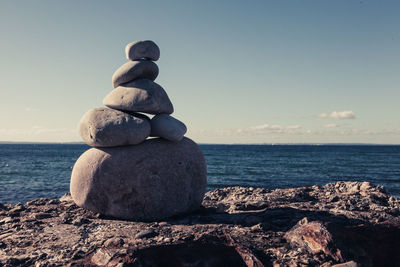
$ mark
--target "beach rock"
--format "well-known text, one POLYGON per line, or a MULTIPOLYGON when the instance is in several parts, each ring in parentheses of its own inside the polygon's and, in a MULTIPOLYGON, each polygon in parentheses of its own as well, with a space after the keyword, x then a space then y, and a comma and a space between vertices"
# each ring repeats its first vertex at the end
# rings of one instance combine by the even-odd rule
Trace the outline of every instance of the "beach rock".
POLYGON ((148 230, 143 230, 139 232, 139 233, 135 235, 135 238, 140 239, 145 238, 149 238, 154 237, 158 235, 153 229, 146 229, 148 230))
POLYGON ((71 194, 76 204, 91 211, 118 218, 149 221, 164 218, 198 209, 205 193, 206 181, 206 169, 205 160, 201 151, 197 144, 187 138, 175 143, 156 138, 148 140, 138 145, 102 149, 92 148, 82 154, 75 164, 72 173, 70 186, 71 194))
POLYGON ((173 113, 173 106, 165 90, 159 84, 147 79, 140 79, 124 84, 111 91, 103 100, 103 104, 113 109, 124 110, 122 111, 142 112, 152 114, 169 114, 173 113))
POLYGON ((96 108, 88 111, 82 118, 78 127, 79 133, 86 144, 95 147, 111 147, 125 145, 132 145, 141 143, 149 136, 151 129, 149 121, 149 118, 142 114, 128 114, 121 111, 105 108, 96 108))
POLYGON ((128 44, 125 48, 126 58, 130 60, 135 60, 143 58, 149 59, 155 61, 159 59, 160 55, 160 51, 159 47, 152 41, 150 40, 147 40, 143 41, 136 41, 128 44))
POLYGON ((104 242, 104 246, 109 247, 109 246, 116 247, 120 247, 124 245, 124 240, 122 238, 118 238, 118 237, 116 238, 111 238, 107 240, 104 242))
MULTIPOLYGON (((96 252, 91 258, 91 263, 95 265, 96 266, 109 266, 107 265, 111 260, 117 253, 118 252, 114 250, 99 248, 96 252)), ((114 264, 113 266, 115 266, 114 264)))
POLYGON ((285 238, 292 246, 301 248, 307 250, 312 254, 323 253, 331 257, 337 261, 343 261, 340 252, 333 243, 333 239, 331 234, 322 223, 317 221, 309 222, 306 216, 301 220, 290 230, 284 235, 285 238))
POLYGON ((364 195, 350 193, 355 186, 361 186, 363 182, 338 182, 325 185, 295 188, 275 189, 236 186, 216 189, 206 193, 200 210, 166 219, 161 222, 140 222, 112 219, 78 207, 67 193, 59 201, 39 199, 20 212, 20 222, 9 218, 8 211, 20 206, 5 204, 4 214, 0 214, 0 266, 91 266, 97 263, 109 266, 195 266, 229 266, 345 266, 349 267, 362 266, 397 266, 400 261, 400 215, 393 213, 393 209, 400 209, 400 200, 384 192, 380 186, 370 184, 364 195), (386 199, 395 198, 395 202, 375 202, 373 195, 380 195, 386 199), (35 219, 33 214, 49 213, 53 216, 43 220, 35 219), (328 200, 331 193, 339 199, 333 203, 328 200), (85 224, 79 226, 70 222, 87 220, 85 224), (68 215, 67 224, 61 217, 68 215), (253 218, 250 227, 248 220, 251 215, 253 218), (342 259, 338 259, 338 250, 342 259))
POLYGON ((160 114, 153 117, 150 122, 151 124, 151 136, 155 136, 163 138, 172 141, 176 141, 174 142, 180 141, 183 137, 187 130, 185 124, 173 117, 166 114, 160 114))
POLYGON ((114 88, 118 87, 121 84, 129 82, 138 79, 148 79, 154 81, 158 75, 159 71, 158 67, 155 63, 151 61, 142 60, 140 61, 129 61, 124 64, 113 74, 112 79, 112 83, 114 88))

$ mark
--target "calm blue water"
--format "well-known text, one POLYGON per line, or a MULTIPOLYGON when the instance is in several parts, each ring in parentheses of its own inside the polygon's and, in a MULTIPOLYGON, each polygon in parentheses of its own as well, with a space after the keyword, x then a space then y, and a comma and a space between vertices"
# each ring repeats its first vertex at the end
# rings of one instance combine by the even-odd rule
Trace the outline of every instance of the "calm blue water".
MULTIPOLYGON (((325 145, 319 146, 303 145, 200 145, 206 158, 208 170, 208 190, 231 185, 239 185, 272 188, 307 186, 315 184, 323 184, 339 180, 354 181, 370 181, 376 184, 384 185, 391 194, 400 197, 400 146, 373 146, 325 145)), ((69 180, 73 165, 77 158, 89 147, 85 145, 77 144, 0 144, 0 203, 11 203, 24 202, 39 197, 56 198, 69 191, 69 180)))

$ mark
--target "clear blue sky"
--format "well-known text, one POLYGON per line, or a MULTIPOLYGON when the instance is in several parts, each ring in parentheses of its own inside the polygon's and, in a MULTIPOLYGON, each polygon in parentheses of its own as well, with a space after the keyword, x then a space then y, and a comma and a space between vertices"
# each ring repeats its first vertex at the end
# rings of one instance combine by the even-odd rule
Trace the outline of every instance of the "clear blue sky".
POLYGON ((112 90, 111 75, 125 61, 124 48, 127 43, 137 40, 151 39, 159 45, 162 54, 158 63, 161 72, 155 81, 164 87, 175 107, 174 115, 188 126, 188 136, 201 143, 320 143, 343 142, 378 143, 400 144, 400 1, 353 1, 349 0, 317 1, 15 1, 0 1, 0 141, 48 141, 53 142, 80 141, 76 128, 80 119, 87 110, 102 106, 102 100, 112 90))

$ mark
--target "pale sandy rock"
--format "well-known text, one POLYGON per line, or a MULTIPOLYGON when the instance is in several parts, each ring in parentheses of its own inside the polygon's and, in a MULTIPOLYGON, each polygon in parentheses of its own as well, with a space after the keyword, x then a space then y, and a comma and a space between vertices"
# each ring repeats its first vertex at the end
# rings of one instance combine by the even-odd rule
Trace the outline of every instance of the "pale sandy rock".
POLYGON ((151 136, 155 136, 163 138, 172 141, 180 141, 183 137, 187 130, 185 124, 173 117, 169 115, 165 114, 160 114, 153 117, 150 122, 151 124, 151 136))
POLYGON ((111 91, 103 100, 103 104, 111 108, 125 111, 142 112, 152 114, 169 114, 173 113, 173 106, 165 90, 159 84, 147 79, 139 79, 134 81, 124 84, 111 91))
POLYGON ((118 87, 121 84, 129 82, 138 79, 148 79, 154 81, 158 75, 159 71, 158 67, 155 63, 151 61, 142 60, 140 61, 129 61, 124 64, 116 70, 112 77, 112 83, 114 88, 118 87))
POLYGON ((159 48, 153 41, 149 40, 145 40, 143 41, 136 41, 128 44, 125 49, 126 57, 127 59, 131 60, 135 60, 143 58, 149 59, 155 61, 159 60, 160 54, 160 50, 159 48))
POLYGON ((206 182, 206 166, 204 157, 198 145, 191 140, 186 138, 176 143, 157 138, 148 140, 136 146, 129 146, 97 149, 93 148, 82 154, 75 164, 72 173, 70 186, 71 194, 76 204, 91 211, 118 218, 138 220, 155 220, 168 217, 182 213, 192 211, 199 208, 205 192, 206 182))
POLYGON ((132 145, 141 143, 149 136, 151 127, 148 118, 142 114, 132 115, 121 111, 105 108, 94 108, 96 109, 89 110, 82 118, 79 124, 78 129, 80 135, 85 142, 87 144, 94 147, 111 147, 125 145, 132 145))

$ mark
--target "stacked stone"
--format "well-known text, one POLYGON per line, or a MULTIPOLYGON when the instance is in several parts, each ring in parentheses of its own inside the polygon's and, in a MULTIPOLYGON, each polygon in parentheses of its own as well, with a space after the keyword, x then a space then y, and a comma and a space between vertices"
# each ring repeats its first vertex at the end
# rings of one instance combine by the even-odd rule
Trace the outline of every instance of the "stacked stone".
POLYGON ((195 142, 185 137, 186 125, 169 115, 175 110, 165 90, 154 81, 160 71, 155 63, 160 57, 160 50, 154 42, 148 40, 134 42, 127 45, 125 50, 128 61, 115 72, 112 78, 113 90, 104 98, 103 104, 109 108, 96 108, 87 112, 80 121, 78 129, 83 140, 92 148, 82 154, 75 164, 72 172, 70 188, 72 197, 78 206, 106 215, 124 219, 145 220, 155 220, 191 211, 199 207, 205 192, 206 182, 206 167, 203 154, 195 142), (155 115, 152 119, 141 113, 146 113, 155 115), (146 139, 150 136, 161 138, 146 139))
POLYGON ((126 145, 135 145, 144 141, 149 135, 161 137, 171 141, 180 141, 186 132, 186 127, 183 123, 169 115, 174 111, 173 106, 166 92, 161 86, 154 82, 159 72, 158 66, 152 61, 157 61, 160 56, 160 51, 157 45, 151 41, 137 41, 127 45, 125 50, 128 61, 119 68, 114 74, 112 78, 112 84, 115 89, 104 98, 103 104, 111 109, 99 108, 93 109, 86 113, 82 119, 79 126, 79 132, 84 141, 90 146, 99 147, 110 147, 126 145), (150 120, 147 116, 136 112, 141 112, 156 115, 150 120))

